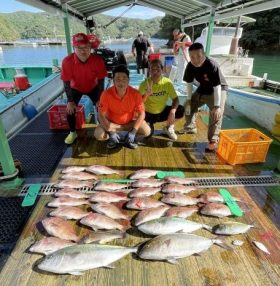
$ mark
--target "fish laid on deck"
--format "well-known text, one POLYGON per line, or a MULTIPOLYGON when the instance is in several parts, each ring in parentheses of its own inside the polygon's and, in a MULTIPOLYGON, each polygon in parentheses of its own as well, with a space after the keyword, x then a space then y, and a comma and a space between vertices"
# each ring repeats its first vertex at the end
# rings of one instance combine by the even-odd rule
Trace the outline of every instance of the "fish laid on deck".
POLYGON ((207 250, 214 244, 223 245, 222 241, 218 239, 211 239, 196 235, 190 234, 181 233, 172 234, 162 235, 154 238, 148 241, 141 249, 138 254, 140 258, 150 260, 165 260, 169 262, 174 264, 178 263, 177 259, 193 255, 207 250))
POLYGON ((80 245, 76 245, 61 249, 45 257, 43 261, 38 265, 38 268, 45 271, 62 274, 82 275, 84 271, 95 268, 102 267, 107 267, 112 268, 111 264, 116 261, 120 259, 130 253, 135 253, 138 249, 135 247, 127 247, 107 245, 95 244, 82 244, 80 245))
POLYGON ((118 229, 122 231, 126 231, 126 227, 117 222, 113 219, 108 217, 107 216, 96 213, 90 213, 90 214, 80 220, 80 223, 87 226, 91 227, 93 230, 106 229, 110 230, 114 229, 118 229))
POLYGON ((88 243, 97 242, 101 244, 108 242, 115 239, 124 239, 127 233, 115 230, 110 230, 112 231, 96 231, 89 234, 82 238, 79 242, 80 243, 88 243))
POLYGON ((177 177, 175 176, 169 176, 165 177, 166 184, 167 183, 175 184, 190 185, 196 185, 196 183, 193 179, 177 177))
POLYGON ((73 173, 68 173, 63 175, 61 178, 64 180, 77 180, 81 181, 94 180, 98 180, 98 177, 96 175, 87 173, 85 172, 71 172, 73 173))
POLYGON ((68 197, 58 197, 49 202, 48 205, 49 207, 53 207, 70 206, 75 206, 86 205, 90 205, 89 201, 84 199, 79 199, 68 197))
POLYGON ((72 220, 70 219, 78 220, 84 217, 90 213, 84 211, 77 207, 67 206, 62 206, 57 208, 56 209, 49 213, 49 215, 62 218, 72 220))
POLYGON ((57 217, 53 217, 49 218, 42 219, 42 223, 46 231, 51 235, 62 239, 69 240, 76 242, 79 240, 79 239, 72 224, 71 224, 67 221, 61 218, 57 217))
POLYGON ((158 170, 142 169, 140 170, 139 170, 133 173, 128 177, 131 179, 136 180, 140 179, 144 179, 156 176, 156 175, 158 172, 158 170))
POLYGON ((161 190, 164 193, 176 193, 174 192, 181 193, 188 193, 196 189, 195 187, 191 186, 187 186, 179 184, 168 184, 164 186, 163 186, 161 190))
POLYGON ((196 198, 186 195, 179 193, 170 193, 165 195, 161 198, 162 203, 163 202, 171 205, 182 206, 195 205, 203 200, 199 199, 201 198, 196 198))
POLYGON ((231 216, 232 214, 230 210, 226 205, 219 203, 211 203, 207 204, 200 209, 200 213, 204 215, 218 217, 222 217, 231 216))
POLYGON ((139 225, 138 229, 143 232, 150 235, 158 235, 174 233, 179 232, 185 232, 187 233, 192 232, 199 229, 204 228, 211 231, 213 227, 207 226, 209 225, 199 223, 181 218, 177 217, 163 217, 161 218, 149 221, 139 225))
POLYGON ((187 207, 172 207, 166 211, 165 216, 170 217, 168 216, 172 216, 184 218, 191 216, 194 213, 198 212, 199 208, 196 206, 189 206, 187 207))
POLYGON ((30 252, 38 253, 47 255, 56 251, 63 248, 74 245, 76 243, 55 237, 46 237, 38 241, 32 245, 29 249, 30 252))
POLYGON ((92 195, 89 199, 90 202, 104 202, 109 203, 123 201, 127 201, 128 199, 126 194, 121 192, 113 192, 115 193, 109 192, 97 192, 93 194, 92 195))
POLYGON ((98 182, 94 187, 95 190, 98 191, 107 191, 107 192, 120 190, 128 187, 127 186, 126 184, 125 184, 109 182, 98 182))
POLYGON ((129 196, 130 198, 139 197, 145 197, 154 195, 162 190, 159 188, 145 187, 141 187, 143 188, 137 188, 131 191, 130 190, 129 196))
POLYGON ((76 189, 64 188, 66 189, 61 189, 57 191, 54 195, 57 197, 67 196, 73 198, 81 199, 83 198, 87 199, 89 196, 84 193, 83 193, 80 191, 74 190, 76 189))
POLYGON ((87 181, 71 180, 63 180, 56 184, 55 183, 55 187, 60 188, 72 188, 77 189, 86 187, 88 188, 92 188, 93 186, 93 184, 92 183, 87 181))
POLYGON ((226 235, 233 235, 245 233, 251 228, 255 226, 254 225, 250 225, 238 222, 232 221, 226 221, 228 222, 221 223, 213 227, 213 233, 217 234, 226 235))
POLYGON ((147 187, 152 187, 154 188, 162 186, 165 182, 160 180, 154 179, 140 179, 136 181, 135 180, 132 184, 132 187, 136 188, 147 187))
POLYGON ((157 200, 151 198, 147 198, 147 197, 145 198, 134 198, 127 202, 126 207, 126 208, 131 209, 141 210, 145 209, 158 207, 162 206, 166 206, 167 205, 157 200))
POLYGON ((135 218, 134 225, 137 226, 148 221, 156 219, 162 217, 166 212, 169 208, 169 206, 160 206, 158 207, 141 210, 143 211, 139 212, 135 218))
POLYGON ((106 203, 97 203, 91 205, 91 208, 98 213, 105 215, 113 219, 119 219, 130 220, 130 216, 125 215, 118 207, 112 204, 106 203))
POLYGON ((68 173, 79 172, 83 172, 86 168, 87 167, 77 166, 69 166, 62 170, 62 173, 66 174, 68 173))
POLYGON ((117 174, 121 175, 122 173, 123 172, 119 171, 113 169, 106 166, 98 165, 93 165, 88 167, 84 170, 90 173, 92 173, 98 175, 104 175, 117 174))
MULTIPOLYGON (((226 201, 224 199, 219 193, 215 192, 208 191, 208 192, 201 194, 199 197, 205 200, 205 202, 220 203, 218 202, 223 203, 226 201)), ((231 197, 236 201, 240 201, 240 199, 235 197, 231 197)))

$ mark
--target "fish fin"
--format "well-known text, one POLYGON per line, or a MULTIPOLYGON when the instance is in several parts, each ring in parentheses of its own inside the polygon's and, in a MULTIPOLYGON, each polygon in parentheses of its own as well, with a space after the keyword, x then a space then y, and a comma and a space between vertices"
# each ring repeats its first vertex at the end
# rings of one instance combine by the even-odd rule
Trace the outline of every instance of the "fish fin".
POLYGON ((111 269, 114 269, 116 267, 112 265, 105 265, 107 266, 103 266, 103 267, 111 269))
POLYGON ((71 272, 69 272, 69 274, 77 276, 80 276, 84 274, 83 272, 75 271, 71 272))
POLYGON ((179 263, 175 258, 171 257, 166 259, 169 263, 174 264, 179 264, 179 263))

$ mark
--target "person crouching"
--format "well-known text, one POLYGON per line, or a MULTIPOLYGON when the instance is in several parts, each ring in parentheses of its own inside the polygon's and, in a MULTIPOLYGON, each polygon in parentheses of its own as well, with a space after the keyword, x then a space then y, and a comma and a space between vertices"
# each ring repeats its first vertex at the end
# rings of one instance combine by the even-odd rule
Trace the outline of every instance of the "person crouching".
POLYGON ((118 132, 123 131, 128 131, 124 139, 124 143, 126 147, 133 149, 137 148, 138 146, 136 142, 136 135, 141 135, 145 137, 149 136, 151 132, 151 129, 144 119, 145 117, 145 110, 141 94, 135 89, 129 85, 129 71, 125 65, 118 65, 113 71, 113 86, 102 92, 98 109, 99 113, 99 119, 100 125, 97 126, 95 130, 94 135, 97 140, 108 140, 107 148, 111 149, 116 148, 119 143, 122 143, 121 137, 118 132))

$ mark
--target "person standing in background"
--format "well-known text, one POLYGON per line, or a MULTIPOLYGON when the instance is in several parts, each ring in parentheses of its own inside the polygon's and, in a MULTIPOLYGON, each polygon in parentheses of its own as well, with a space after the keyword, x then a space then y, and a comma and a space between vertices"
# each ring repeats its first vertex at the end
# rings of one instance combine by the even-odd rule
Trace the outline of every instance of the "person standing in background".
POLYGON ((102 58, 97 55, 91 54, 91 43, 90 43, 87 35, 83 33, 74 34, 72 40, 74 51, 75 52, 65 57, 62 62, 61 79, 63 80, 64 86, 68 101, 66 110, 68 123, 70 128, 70 132, 65 141, 66 144, 71 144, 77 139, 76 127, 76 119, 75 115, 76 109, 83 94, 89 96, 93 103, 96 105, 104 88, 104 79, 107 75, 106 67, 102 58))
POLYGON ((140 73, 147 74, 148 68, 148 49, 149 47, 152 53, 153 51, 153 49, 151 44, 149 40, 144 36, 142 31, 141 30, 138 34, 137 38, 133 41, 132 48, 132 52, 133 56, 136 56, 137 72, 140 73), (136 49, 136 54, 135 52, 136 49))
POLYGON ((175 56, 175 58, 177 69, 176 75, 174 81, 178 83, 181 83, 183 79, 184 72, 188 62, 190 61, 188 50, 188 48, 192 43, 190 37, 185 33, 180 31, 180 29, 174 29, 173 32, 173 40, 174 38, 173 47, 173 52, 175 56))
POLYGON ((203 45, 199 43, 195 43, 189 47, 190 61, 187 65, 184 76, 184 80, 187 84, 187 95, 188 97, 185 106, 185 110, 190 110, 190 114, 186 114, 186 122, 182 133, 197 134, 196 121, 196 113, 198 112, 198 108, 205 104, 209 107, 208 140, 208 145, 205 151, 215 151, 219 139, 219 135, 222 123, 224 108, 227 95, 228 86, 219 66, 215 61, 205 56, 203 45), (193 94, 193 81, 195 80, 200 84, 193 94))

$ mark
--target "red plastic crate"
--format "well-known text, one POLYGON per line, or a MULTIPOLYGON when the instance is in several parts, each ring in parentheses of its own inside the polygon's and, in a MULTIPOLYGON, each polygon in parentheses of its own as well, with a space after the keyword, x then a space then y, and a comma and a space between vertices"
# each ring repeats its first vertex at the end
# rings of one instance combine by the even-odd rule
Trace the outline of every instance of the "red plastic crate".
MULTIPOLYGON (((49 123, 49 128, 52 129, 69 129, 69 126, 67 121, 66 106, 68 105, 54 105, 47 111, 48 115, 49 123)), ((83 125, 85 122, 84 109, 83 105, 78 105, 78 107, 76 111, 76 129, 81 129, 83 125)))

